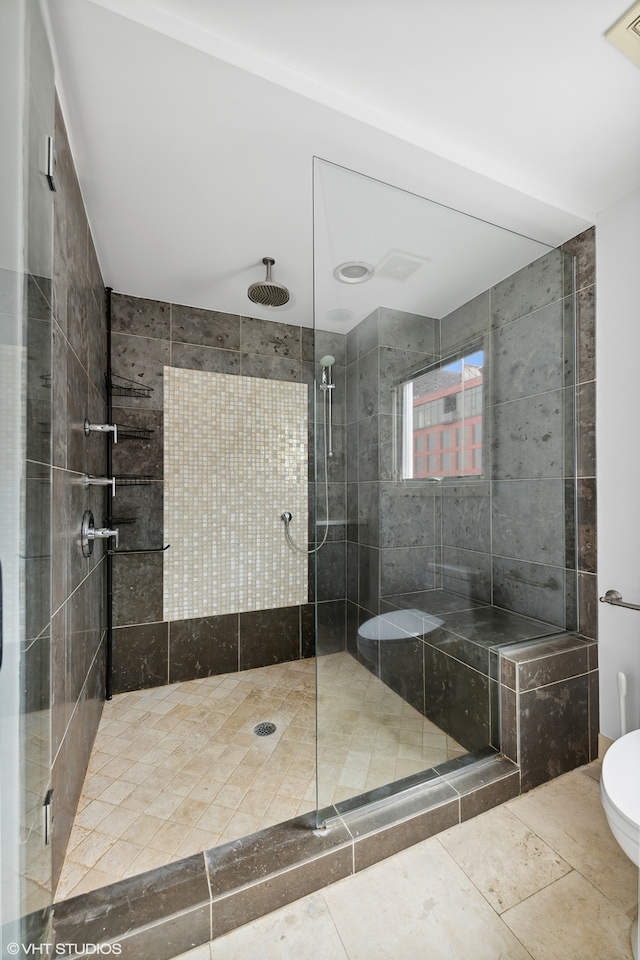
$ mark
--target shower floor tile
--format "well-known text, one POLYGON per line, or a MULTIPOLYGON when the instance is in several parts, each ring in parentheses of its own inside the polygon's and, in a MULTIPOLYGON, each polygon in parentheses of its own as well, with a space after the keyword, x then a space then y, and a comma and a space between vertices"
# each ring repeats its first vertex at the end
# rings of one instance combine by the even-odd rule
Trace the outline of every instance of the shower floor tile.
MULTIPOLYGON (((315 750, 316 731, 315 660, 310 659, 122 694, 105 703, 55 899, 65 899, 257 831, 316 808, 315 750), (276 724, 275 733, 257 737, 253 727, 265 721, 276 724)), ((319 806, 325 806, 393 781, 467 752, 463 748, 410 706, 348 654, 339 652, 319 659, 318 720, 319 806)))

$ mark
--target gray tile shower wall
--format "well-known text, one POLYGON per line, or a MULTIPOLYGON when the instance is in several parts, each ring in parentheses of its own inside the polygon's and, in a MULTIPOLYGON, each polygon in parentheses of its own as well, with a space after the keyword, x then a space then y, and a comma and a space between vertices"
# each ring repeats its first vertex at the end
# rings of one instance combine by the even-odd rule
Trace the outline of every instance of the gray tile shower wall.
POLYGON ((596 758, 598 753, 598 649, 595 641, 568 635, 555 637, 521 645, 501 651, 502 751, 520 767, 522 793, 596 758))
POLYGON ((462 517, 467 512, 462 505, 468 497, 485 513, 483 529, 491 532, 472 556, 459 553, 470 548, 464 523, 451 523, 446 494, 443 490, 443 540, 444 586, 455 589, 447 570, 468 569, 485 572, 473 578, 472 597, 570 629, 577 628, 573 617, 575 556, 558 532, 573 526, 566 511, 572 511, 572 497, 565 497, 565 479, 575 475, 571 437, 566 428, 573 412, 571 379, 574 366, 574 349, 569 327, 572 285, 564 252, 555 249, 441 320, 442 356, 454 354, 472 341, 482 339, 487 375, 484 457, 488 465, 488 496, 484 501, 479 497, 477 480, 460 483, 455 500, 455 512, 462 517))
POLYGON ((105 621, 103 563, 104 548, 97 542, 91 558, 84 559, 78 542, 84 509, 91 509, 99 526, 104 520, 104 491, 99 487, 84 487, 85 474, 104 475, 106 467, 105 439, 98 435, 84 436, 84 420, 103 423, 105 415, 106 334, 103 284, 81 196, 60 108, 56 106, 55 138, 57 191, 54 196, 54 229, 52 409, 53 413, 52 478, 52 624, 51 651, 53 831, 52 835, 53 885, 57 882, 104 700, 104 639, 105 621))
MULTIPOLYGON (((314 415, 318 420, 318 531, 324 533, 325 506, 322 407, 314 407, 314 333, 307 328, 116 294, 112 298, 112 366, 115 384, 126 389, 114 397, 114 416, 122 437, 112 453, 115 476, 145 476, 144 485, 121 484, 115 503, 123 549, 145 551, 163 546, 163 369, 164 365, 222 373, 309 383, 310 464, 309 475, 313 479, 314 415), (130 382, 147 389, 147 396, 123 396, 130 382)), ((314 655, 313 621, 314 581, 313 557, 309 567, 309 605, 169 622, 163 619, 162 554, 143 553, 114 557, 114 693, 266 665, 314 655)), ((344 411, 345 336, 339 334, 316 332, 316 355, 335 355, 333 419, 334 456, 328 462, 329 532, 318 559, 318 615, 320 640, 328 653, 345 647, 345 551, 346 509, 344 411)), ((309 541, 315 536, 314 488, 309 484, 309 541)))
POLYGON ((598 600, 596 568, 597 538, 595 524, 597 487, 596 483, 595 410, 596 387, 595 350, 595 295, 595 228, 592 227, 563 245, 563 249, 575 257, 575 270, 577 346, 576 353, 576 406, 577 440, 576 465, 578 482, 577 523, 578 623, 578 629, 583 636, 597 640, 598 600))
POLYGON ((349 570, 352 574, 348 581, 349 621, 356 627, 347 631, 348 648, 354 653, 357 628, 363 621, 380 612, 380 596, 429 589, 435 585, 433 570, 438 546, 436 504, 433 485, 417 481, 396 482, 393 439, 399 425, 393 398, 393 387, 407 374, 434 361, 439 353, 439 322, 434 319, 380 307, 347 334, 346 396, 347 400, 347 458, 346 467, 349 570))
MULTIPOLYGON (((362 622, 388 608, 383 597, 439 587, 596 639, 597 599, 595 580, 595 500, 594 229, 589 230, 437 321, 379 309, 347 334, 347 553, 348 649, 357 656, 355 637, 362 622), (437 485, 418 480, 394 482, 390 438, 395 427, 390 386, 404 371, 417 369, 432 359, 448 356, 483 338, 489 387, 485 400, 484 455, 489 465, 486 481, 473 478, 437 485), (567 429, 574 412, 571 382, 575 370, 577 386, 577 452, 567 429), (571 334, 574 289, 577 314, 576 345, 571 334), (577 477, 577 525, 573 477, 577 477), (575 617, 577 564, 578 613, 575 617), (567 529, 564 541, 557 531, 567 529)), ((408 700, 419 708, 421 683, 408 684, 390 663, 378 664, 393 687, 406 686, 408 700)), ((436 661, 450 672, 451 662, 438 656, 436 661)), ((416 652, 414 668, 423 670, 416 652)))

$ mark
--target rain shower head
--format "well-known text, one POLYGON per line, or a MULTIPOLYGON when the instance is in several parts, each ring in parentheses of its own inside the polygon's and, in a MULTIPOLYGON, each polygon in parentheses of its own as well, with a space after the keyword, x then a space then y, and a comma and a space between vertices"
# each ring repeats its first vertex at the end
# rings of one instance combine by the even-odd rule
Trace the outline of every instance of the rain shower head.
POLYGON ((266 279, 260 282, 256 282, 250 285, 247 292, 248 298, 253 302, 264 306, 275 307, 282 306, 288 302, 291 297, 287 288, 273 280, 271 274, 271 268, 274 264, 275 260, 265 256, 262 261, 266 267, 266 279))

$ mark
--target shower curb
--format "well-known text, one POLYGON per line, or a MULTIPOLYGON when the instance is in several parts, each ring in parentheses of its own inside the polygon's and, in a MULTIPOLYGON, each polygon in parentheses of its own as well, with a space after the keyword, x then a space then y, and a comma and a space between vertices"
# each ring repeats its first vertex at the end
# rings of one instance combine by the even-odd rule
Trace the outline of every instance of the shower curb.
POLYGON ((54 925, 56 943, 119 945, 124 960, 168 960, 352 874, 520 794, 519 766, 500 754, 476 764, 464 765, 390 798, 368 807, 340 813, 335 807, 323 811, 327 818, 334 815, 328 828, 317 830, 315 813, 301 816, 233 842, 55 904, 54 925))

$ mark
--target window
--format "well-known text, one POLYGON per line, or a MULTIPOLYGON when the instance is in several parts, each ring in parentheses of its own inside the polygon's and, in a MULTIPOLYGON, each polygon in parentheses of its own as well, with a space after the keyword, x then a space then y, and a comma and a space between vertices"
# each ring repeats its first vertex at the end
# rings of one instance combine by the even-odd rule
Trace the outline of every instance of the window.
POLYGON ((402 478, 421 477, 438 477, 441 473, 446 475, 469 476, 482 474, 482 428, 484 397, 483 372, 484 350, 478 350, 433 366, 403 384, 400 392, 402 408, 402 478), (448 451, 440 458, 431 451, 448 451))

